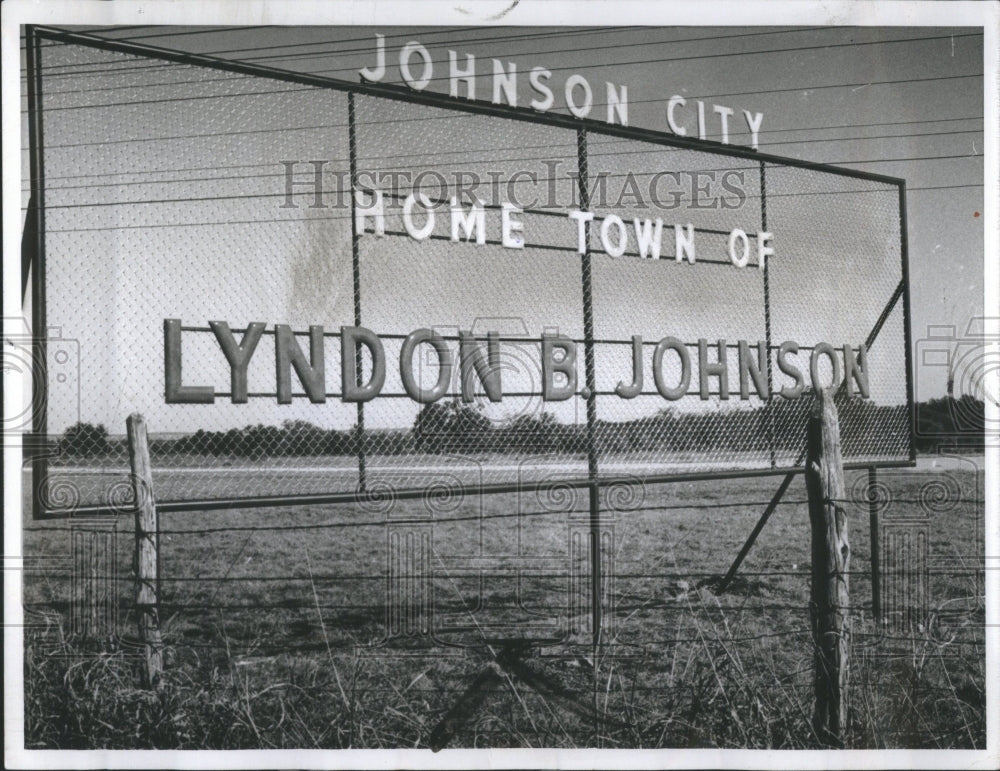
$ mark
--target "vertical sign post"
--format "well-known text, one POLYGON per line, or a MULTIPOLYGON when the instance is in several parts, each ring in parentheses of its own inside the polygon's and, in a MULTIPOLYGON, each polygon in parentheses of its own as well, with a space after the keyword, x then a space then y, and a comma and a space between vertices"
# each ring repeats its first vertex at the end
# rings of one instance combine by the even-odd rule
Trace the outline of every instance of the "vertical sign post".
MULTIPOLYGON (((597 744, 600 734, 598 703, 598 676, 599 650, 603 620, 602 603, 601 523, 600 510, 600 491, 598 479, 598 464, 594 433, 596 424, 596 383, 593 342, 592 271, 590 247, 590 223, 585 223, 585 247, 581 259, 582 297, 585 353, 585 388, 583 394, 586 398, 587 416, 586 440, 587 444, 590 527, 591 611, 593 658, 593 680, 592 703, 594 726, 594 743, 597 744)), ((590 211, 589 182, 586 129, 581 127, 577 131, 578 171, 581 210, 590 211)))
POLYGON ((912 337, 908 247, 908 231, 906 205, 906 184, 901 179, 898 186, 898 194, 900 221, 901 276, 900 287, 902 291, 904 346, 904 371, 906 382, 906 395, 908 411, 909 439, 909 461, 916 462, 915 425, 915 412, 912 355, 913 351, 912 337))
MULTIPOLYGON (((353 91, 348 91, 349 168, 350 174, 352 253, 354 327, 361 327, 360 266, 360 235, 357 230, 356 211, 356 198, 358 177, 357 164, 357 146, 355 104, 355 95, 353 91)), ((364 404, 360 401, 356 404, 357 414, 357 423, 355 438, 358 460, 358 490, 363 493, 366 489, 366 462, 364 404)), ((355 343, 355 353, 356 386, 361 387, 363 380, 361 343, 355 343)), ((350 353, 342 352, 342 356, 350 353)))
MULTIPOLYGON (((582 298, 585 353, 585 395, 587 407, 587 433, 588 482, 590 514, 590 539, 592 634, 595 650, 599 646, 602 621, 601 529, 597 454, 594 433, 597 419, 596 412, 596 381, 594 359, 592 289, 592 272, 590 248, 590 224, 585 222, 585 250, 581 256, 582 298)), ((579 128, 577 132, 577 141, 579 174, 580 206, 583 211, 590 211, 586 128, 579 128)))
POLYGON ((32 25, 26 28, 26 67, 30 182, 31 188, 28 215, 34 227, 34 237, 30 243, 22 246, 22 288, 29 269, 32 275, 32 388, 43 397, 33 400, 32 409, 32 477, 33 507, 36 515, 46 509, 48 496, 42 493, 48 483, 47 404, 47 335, 45 272, 45 184, 41 57, 40 39, 32 25))
MULTIPOLYGON (((776 468, 776 456, 773 409, 773 367, 771 355, 772 347, 772 328, 771 319, 769 261, 765 261, 763 271, 763 292, 765 323, 765 343, 767 354, 767 367, 766 372, 768 389, 766 409, 766 427, 771 467, 776 468)), ((760 171, 761 225, 762 233, 767 231, 766 171, 764 160, 759 163, 760 171)))

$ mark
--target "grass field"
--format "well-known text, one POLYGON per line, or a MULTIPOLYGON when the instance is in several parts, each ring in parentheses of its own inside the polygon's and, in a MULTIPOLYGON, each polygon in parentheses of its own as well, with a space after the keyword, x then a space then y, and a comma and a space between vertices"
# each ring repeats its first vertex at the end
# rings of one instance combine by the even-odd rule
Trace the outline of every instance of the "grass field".
MULTIPOLYGON (((727 593, 716 593, 714 580, 726 571, 781 479, 768 477, 615 489, 602 502, 606 526, 603 642, 595 659, 590 641, 586 491, 443 497, 370 504, 178 513, 161 517, 161 620, 169 668, 161 691, 141 689, 134 635, 131 520, 117 518, 118 638, 109 642, 70 636, 70 522, 25 522, 25 600, 30 622, 25 643, 26 746, 32 747, 196 748, 502 746, 718 747, 812 747, 812 659, 809 629, 809 528, 804 480, 796 478, 727 593)), ((985 745, 982 477, 972 461, 960 459, 944 467, 878 472, 891 500, 881 512, 883 534, 927 532, 926 572, 899 552, 887 566, 889 633, 872 622, 869 519, 862 474, 849 474, 850 507, 852 659, 848 747, 981 747, 985 745), (902 628, 906 593, 924 573, 925 610, 910 628, 902 628)))

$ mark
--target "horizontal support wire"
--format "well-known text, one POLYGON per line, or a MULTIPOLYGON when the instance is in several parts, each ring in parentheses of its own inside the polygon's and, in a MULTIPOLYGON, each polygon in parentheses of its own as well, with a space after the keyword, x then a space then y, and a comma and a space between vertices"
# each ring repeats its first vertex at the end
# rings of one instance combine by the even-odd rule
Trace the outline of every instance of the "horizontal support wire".
MULTIPOLYGON (((377 493, 346 492, 329 494, 272 496, 186 500, 158 501, 156 505, 159 513, 265 508, 287 505, 301 506, 346 503, 374 504, 381 499, 377 493)), ((597 480, 602 487, 621 485, 650 484, 793 475, 804 474, 804 467, 769 468, 691 472, 679 474, 653 474, 642 477, 614 475, 602 476, 597 480)), ((34 519, 39 520, 94 516, 123 515, 133 511, 128 506, 89 505, 66 509, 49 509, 34 519)), ((472 484, 463 487, 464 494, 475 495, 546 491, 554 486, 551 480, 524 483, 472 484)), ((909 460, 856 461, 844 465, 845 470, 865 470, 869 468, 913 468, 917 462, 909 460)), ((423 498, 429 494, 425 488, 404 488, 392 491, 390 497, 396 501, 423 498)), ((561 488, 586 488, 591 482, 585 477, 559 479, 557 485, 561 488)))
MULTIPOLYGON (((287 531, 353 527, 381 527, 410 524, 447 524, 451 522, 462 522, 482 520, 528 518, 551 516, 580 515, 588 514, 588 510, 574 509, 570 510, 554 509, 550 510, 479 515, 466 517, 438 517, 432 520, 415 516, 411 518, 397 517, 377 521, 320 523, 297 525, 263 525, 259 526, 206 528, 161 528, 160 534, 204 534, 236 530, 255 531, 287 531)), ((618 514, 634 514, 646 512, 669 511, 715 510, 731 508, 757 508, 768 505, 768 501, 743 501, 739 502, 720 502, 709 504, 686 503, 615 508, 608 507, 608 511, 618 514)), ((29 526, 22 528, 22 532, 76 532, 78 528, 53 526, 29 526)), ((949 498, 948 503, 984 505, 986 501, 982 498, 949 498)), ((919 499, 892 498, 890 504, 920 505, 926 502, 919 499)), ((835 502, 852 504, 861 507, 867 507, 871 502, 866 499, 839 499, 835 502)), ((803 506, 808 504, 807 500, 783 500, 773 503, 777 506, 803 506)), ((188 513, 185 511, 169 511, 164 513, 188 513)), ((119 516, 126 516, 128 512, 119 512, 119 516)))

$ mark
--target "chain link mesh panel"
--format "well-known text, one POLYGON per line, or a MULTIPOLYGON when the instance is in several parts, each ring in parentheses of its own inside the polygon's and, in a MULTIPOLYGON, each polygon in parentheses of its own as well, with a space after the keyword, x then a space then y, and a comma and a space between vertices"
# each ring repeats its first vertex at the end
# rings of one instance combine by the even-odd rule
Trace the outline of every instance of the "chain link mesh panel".
MULTIPOLYGON (((52 454, 41 500, 45 508, 130 505, 124 427, 127 414, 142 411, 151 429, 154 478, 159 502, 361 493, 371 498, 434 488, 446 496, 471 486, 544 486, 597 479, 656 480, 683 474, 779 469, 801 464, 813 366, 823 387, 846 376, 849 355, 857 356, 870 391, 867 399, 842 397, 841 416, 845 462, 892 462, 910 458, 898 187, 886 182, 591 131, 586 134, 551 122, 490 116, 398 98, 312 87, 54 42, 42 47, 46 324, 49 329, 47 433, 52 454), (379 335, 386 376, 378 397, 360 406, 344 401, 341 370, 357 351, 342 351, 341 329, 357 322, 379 335), (563 336, 574 344, 576 384, 566 400, 542 400, 542 349, 545 336, 563 336), (213 404, 166 403, 165 321, 177 320, 184 386, 212 387, 213 404), (463 388, 462 335, 489 361, 491 332, 503 397, 493 402, 474 371, 463 388), (368 206, 381 194, 384 235, 370 213, 352 236, 352 186, 368 206), (225 352, 226 343, 253 351, 246 372, 246 404, 225 352), (277 346, 302 356, 287 372, 291 398, 282 404, 277 346), (772 232, 775 252, 765 271, 757 266, 758 233, 772 232), (732 230, 745 232, 748 266, 731 265, 732 230), (472 221, 474 205, 482 208, 482 244, 451 209, 472 221), (408 334, 420 328, 437 336, 403 355, 408 334), (407 391, 435 392, 434 403, 419 404, 407 391), (581 225, 568 215, 583 207, 594 219, 581 225)), ((357 386, 373 375, 372 351, 362 345, 357 386)))
MULTIPOLYGON (((264 494, 288 495, 328 490, 331 482, 313 469, 319 456, 348 482, 358 475, 342 427, 349 428, 353 409, 331 399, 319 415, 299 399, 275 409, 274 324, 289 324, 297 333, 318 322, 333 330, 351 321, 350 212, 333 204, 348 200, 339 175, 324 175, 322 208, 314 208, 314 195, 286 199, 283 160, 322 159, 332 170, 347 166, 347 96, 340 92, 294 86, 57 43, 43 48, 43 87, 47 325, 80 346, 76 370, 78 402, 48 399, 48 434, 54 445, 50 483, 81 504, 127 505, 129 496, 124 421, 129 412, 142 411, 151 427, 155 485, 159 501, 264 494), (254 359, 271 365, 248 369, 249 404, 230 403, 229 366, 207 322, 225 319, 238 341, 251 321, 268 322, 254 359), (184 383, 213 385, 218 392, 213 406, 164 403, 163 322, 169 318, 182 320, 184 383), (86 87, 70 89, 62 85, 66 75, 86 76, 86 87)), ((312 164, 299 164, 295 182, 314 180, 312 164)), ((327 359, 339 362, 338 340, 325 337, 327 359)), ((50 382, 64 374, 50 344, 50 382)))

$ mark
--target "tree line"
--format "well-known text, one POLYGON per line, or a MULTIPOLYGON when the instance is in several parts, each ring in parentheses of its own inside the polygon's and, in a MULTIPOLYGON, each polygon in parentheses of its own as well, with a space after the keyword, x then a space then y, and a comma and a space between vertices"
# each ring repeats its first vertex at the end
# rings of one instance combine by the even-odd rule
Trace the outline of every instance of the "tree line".
MULTIPOLYGON (((779 400, 759 408, 695 413, 666 408, 654 415, 628 421, 596 421, 592 437, 600 453, 715 451, 763 452, 773 448, 798 452, 804 445, 806 419, 811 399, 806 398, 793 401, 779 400)), ((438 402, 423 406, 409 429, 368 429, 363 436, 366 452, 376 454, 585 454, 589 435, 586 424, 562 424, 551 413, 527 414, 501 422, 490 421, 476 406, 452 402, 438 402)), ((151 438, 151 451, 160 455, 202 455, 254 458, 294 456, 341 456, 357 454, 359 438, 355 430, 325 429, 303 420, 286 420, 279 426, 259 424, 221 431, 199 430, 183 436, 151 438)), ((985 422, 982 402, 971 397, 933 400, 916 405, 917 450, 926 451, 955 446, 983 447, 985 422)), ((889 444, 905 433, 908 416, 904 405, 879 406, 863 400, 843 399, 838 403, 845 455, 894 454, 889 444)), ((54 447, 63 456, 89 457, 125 453, 124 439, 109 436, 105 426, 81 422, 69 427, 54 447)))

